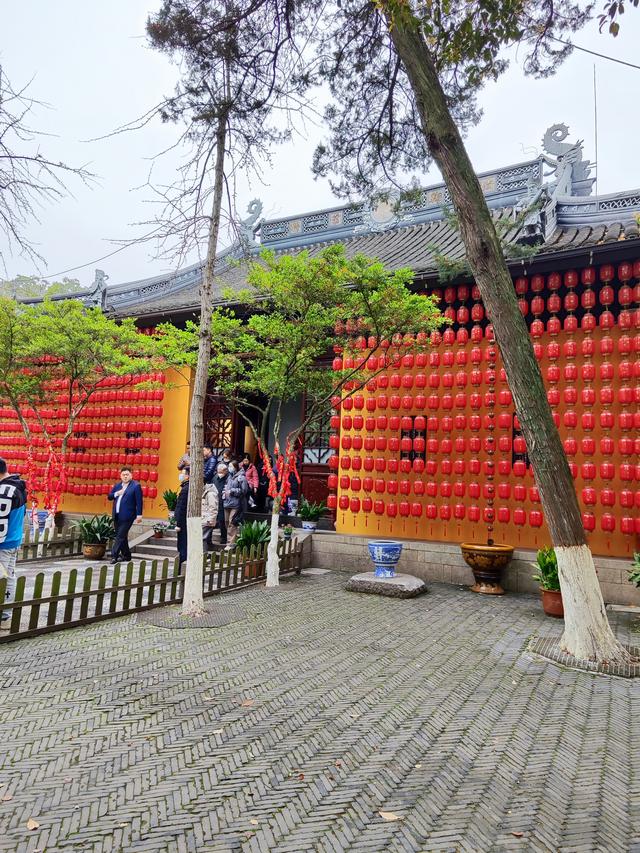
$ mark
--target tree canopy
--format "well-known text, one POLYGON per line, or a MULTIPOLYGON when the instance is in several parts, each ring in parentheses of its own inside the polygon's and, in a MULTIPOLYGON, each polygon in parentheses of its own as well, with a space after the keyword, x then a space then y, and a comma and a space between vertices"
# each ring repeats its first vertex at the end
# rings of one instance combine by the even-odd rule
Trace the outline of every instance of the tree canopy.
POLYGON ((105 316, 99 308, 87 308, 78 300, 45 301, 34 305, 21 305, 7 298, 0 298, 0 398, 13 408, 19 420, 28 445, 32 445, 35 432, 44 439, 51 456, 45 471, 40 475, 34 469, 29 472, 31 492, 45 491, 45 502, 56 505, 64 485, 67 444, 78 418, 92 394, 107 376, 127 376, 132 386, 139 375, 153 369, 160 362, 155 358, 156 344, 150 336, 139 334, 132 317, 119 322, 105 316), (62 419, 63 433, 52 427, 50 409, 65 413, 62 419))
POLYGON ((425 47, 429 50, 452 116, 462 134, 482 116, 476 99, 484 84, 497 78, 507 69, 506 49, 516 44, 524 54, 524 72, 538 76, 551 75, 572 51, 571 37, 597 14, 592 2, 541 0, 524 4, 516 0, 482 0, 472 3, 461 0, 429 0, 425 3, 373 2, 366 0, 340 0, 325 17, 323 29, 316 34, 322 59, 320 76, 328 84, 331 98, 324 115, 328 136, 316 149, 313 166, 316 175, 329 177, 335 192, 348 198, 396 187, 407 192, 415 188, 431 159, 432 147, 420 116, 419 105, 393 38, 394 20, 401 15, 410 14, 425 47))
POLYGON ((67 294, 74 295, 84 289, 77 279, 64 278, 60 281, 51 282, 36 275, 19 275, 12 279, 0 281, 0 296, 6 297, 17 300, 33 298, 41 298, 67 294))

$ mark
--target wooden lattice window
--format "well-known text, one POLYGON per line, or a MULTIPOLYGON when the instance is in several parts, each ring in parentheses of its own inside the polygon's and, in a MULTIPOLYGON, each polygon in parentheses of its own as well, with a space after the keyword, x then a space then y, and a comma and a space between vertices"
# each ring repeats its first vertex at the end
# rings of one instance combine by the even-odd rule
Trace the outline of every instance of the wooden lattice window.
MULTIPOLYGON (((327 414, 316 420, 305 430, 303 449, 303 463, 314 465, 326 465, 332 453, 329 446, 330 426, 330 416, 328 412, 327 414)), ((312 402, 305 397, 304 404, 304 416, 305 418, 312 402)))
POLYGON ((205 418, 204 423, 205 443, 212 445, 215 455, 220 456, 224 450, 232 447, 233 435, 234 409, 233 404, 228 402, 219 395, 208 395, 205 408, 205 418))

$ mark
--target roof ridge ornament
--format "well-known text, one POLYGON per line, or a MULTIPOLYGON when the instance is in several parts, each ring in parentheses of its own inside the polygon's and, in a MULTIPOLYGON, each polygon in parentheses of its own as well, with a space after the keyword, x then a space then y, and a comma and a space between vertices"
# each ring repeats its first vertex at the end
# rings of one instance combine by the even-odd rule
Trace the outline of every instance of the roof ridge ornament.
POLYGON ((542 143, 544 151, 543 158, 546 164, 552 167, 556 185, 556 195, 571 196, 590 196, 595 179, 590 177, 593 165, 591 161, 583 159, 583 139, 575 142, 565 142, 569 134, 569 127, 563 123, 556 123, 547 129, 542 139, 542 143))

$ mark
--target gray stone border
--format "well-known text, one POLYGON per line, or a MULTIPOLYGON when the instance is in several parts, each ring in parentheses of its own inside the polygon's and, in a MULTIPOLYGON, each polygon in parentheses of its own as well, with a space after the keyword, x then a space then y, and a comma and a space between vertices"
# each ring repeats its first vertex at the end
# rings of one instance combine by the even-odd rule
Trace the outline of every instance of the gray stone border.
POLYGON ((214 628, 221 627, 246 618, 246 612, 238 607, 217 602, 205 604, 205 615, 196 618, 182 617, 180 613, 181 605, 155 608, 137 614, 137 624, 169 629, 187 629, 214 628))
POLYGON ((623 646, 639 662, 629 665, 622 665, 614 663, 599 663, 591 661, 578 659, 561 650, 558 645, 558 637, 542 637, 534 635, 529 642, 528 651, 550 661, 572 669, 598 674, 627 678, 640 678, 640 647, 623 644, 623 646))

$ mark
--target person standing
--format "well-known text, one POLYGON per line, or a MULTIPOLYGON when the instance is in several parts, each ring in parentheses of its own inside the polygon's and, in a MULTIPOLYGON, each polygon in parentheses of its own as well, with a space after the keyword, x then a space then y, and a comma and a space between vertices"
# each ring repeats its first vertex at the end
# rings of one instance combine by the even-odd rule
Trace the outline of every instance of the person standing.
POLYGON ((229 465, 229 474, 223 490, 223 500, 228 542, 227 548, 232 549, 238 533, 239 525, 243 521, 247 506, 248 492, 247 480, 243 472, 235 459, 229 465))
POLYGON ((179 471, 190 467, 190 441, 186 441, 186 450, 180 459, 177 466, 179 471))
POLYGON ((179 473, 180 487, 174 512, 177 535, 177 546, 181 566, 187 559, 187 512, 190 476, 190 468, 183 468, 179 473))
POLYGON ((220 531, 220 545, 227 545, 227 529, 225 521, 225 515, 223 497, 223 492, 226 484, 229 477, 228 468, 224 462, 220 462, 217 467, 216 475, 214 478, 213 485, 218 494, 218 506, 216 523, 220 531))
POLYGON ((203 550, 206 553, 212 550, 212 533, 218 523, 218 513, 220 501, 219 493, 214 479, 213 483, 204 485, 201 509, 201 514, 203 530, 203 550))
POLYGON ((257 494, 259 486, 259 477, 257 468, 253 463, 249 454, 245 453, 241 463, 248 484, 250 501, 251 505, 255 506, 256 504, 257 494))
MULTIPOLYGON (((27 499, 26 485, 18 474, 9 474, 5 459, 0 458, 0 578, 7 578, 5 597, 6 602, 12 601, 15 593, 16 579, 16 566, 18 550, 22 543, 27 499)), ((10 625, 12 610, 7 609, 1 612, 0 621, 0 627, 8 629, 10 625)))
POLYGON ((119 561, 120 557, 126 561, 132 560, 128 542, 128 533, 134 522, 138 523, 142 521, 143 505, 142 489, 139 483, 133 479, 131 468, 125 466, 121 470, 121 482, 114 485, 108 495, 108 500, 113 501, 112 515, 116 532, 111 555, 111 563, 113 564, 119 561))
POLYGON ((204 484, 212 484, 216 473, 217 462, 217 458, 213 453, 213 449, 211 445, 205 444, 203 447, 203 456, 204 460, 203 471, 204 484))

